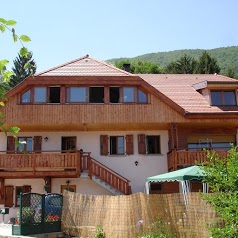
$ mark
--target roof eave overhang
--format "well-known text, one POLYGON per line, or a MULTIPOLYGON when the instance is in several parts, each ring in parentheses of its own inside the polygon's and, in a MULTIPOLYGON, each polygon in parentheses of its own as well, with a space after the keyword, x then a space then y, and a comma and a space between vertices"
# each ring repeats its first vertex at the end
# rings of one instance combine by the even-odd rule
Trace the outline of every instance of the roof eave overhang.
POLYGON ((223 118, 228 119, 229 117, 229 119, 233 118, 237 119, 238 117, 238 111, 234 112, 222 112, 204 113, 206 112, 202 113, 197 113, 185 112, 185 118, 192 119, 225 119, 223 118))

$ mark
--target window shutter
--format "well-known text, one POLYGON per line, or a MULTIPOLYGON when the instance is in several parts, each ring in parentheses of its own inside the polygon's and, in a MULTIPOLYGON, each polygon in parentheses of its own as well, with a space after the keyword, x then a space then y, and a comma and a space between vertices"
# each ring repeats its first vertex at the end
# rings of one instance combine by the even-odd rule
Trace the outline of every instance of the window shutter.
POLYGON ((37 153, 41 153, 42 147, 42 136, 35 136, 34 139, 34 151, 37 151, 37 153))
POLYGON ((100 154, 103 155, 108 155, 108 135, 100 135, 100 154))
POLYGON ((0 180, 0 204, 4 204, 4 189, 5 191, 4 183, 5 181, 2 177, 0 180))
POLYGON ((13 186, 5 186, 5 199, 4 206, 7 207, 13 207, 13 186))
POLYGON ((138 153, 141 154, 146 154, 146 149, 145 138, 145 134, 138 134, 138 153))
POLYGON ((15 140, 13 136, 8 136, 7 139, 7 151, 15 151, 15 140))
POLYGON ((134 150, 133 139, 133 135, 126 135, 126 153, 127 155, 131 155, 134 154, 134 150))

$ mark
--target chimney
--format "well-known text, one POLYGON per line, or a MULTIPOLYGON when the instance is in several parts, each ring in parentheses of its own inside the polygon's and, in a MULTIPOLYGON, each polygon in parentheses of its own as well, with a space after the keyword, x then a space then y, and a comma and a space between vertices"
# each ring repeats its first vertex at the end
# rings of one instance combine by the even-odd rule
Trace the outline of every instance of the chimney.
POLYGON ((123 65, 123 69, 128 72, 130 72, 130 63, 124 63, 123 65))

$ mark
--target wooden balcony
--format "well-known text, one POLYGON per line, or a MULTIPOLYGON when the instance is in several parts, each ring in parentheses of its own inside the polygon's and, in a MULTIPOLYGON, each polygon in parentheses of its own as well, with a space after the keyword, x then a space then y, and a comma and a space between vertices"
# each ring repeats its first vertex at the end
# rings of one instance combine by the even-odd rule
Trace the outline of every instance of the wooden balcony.
MULTIPOLYGON (((173 150, 168 154, 167 159, 168 157, 168 170, 171 171, 177 170, 183 167, 192 166, 196 164, 197 163, 202 163, 208 161, 207 155, 206 151, 202 150, 196 151, 192 151, 182 150, 176 151, 178 150, 173 150)), ((215 152, 220 156, 225 157, 227 154, 227 150, 216 150, 215 152)))
POLYGON ((80 176, 81 166, 80 161, 81 163, 80 152, 78 151, 30 151, 22 153, 19 153, 19 151, 0 151, 0 178, 13 178, 36 177, 42 177, 46 176, 57 177, 63 177, 68 176, 73 177, 80 176))
POLYGON ((69 151, 30 151, 23 153, 19 153, 19 151, 0 151, 0 178, 5 179, 10 178, 14 179, 31 178, 60 177, 79 177, 82 171, 87 171, 90 178, 94 175, 95 176, 111 186, 124 194, 131 194, 130 181, 125 178, 101 163, 90 156, 91 152, 69 151))

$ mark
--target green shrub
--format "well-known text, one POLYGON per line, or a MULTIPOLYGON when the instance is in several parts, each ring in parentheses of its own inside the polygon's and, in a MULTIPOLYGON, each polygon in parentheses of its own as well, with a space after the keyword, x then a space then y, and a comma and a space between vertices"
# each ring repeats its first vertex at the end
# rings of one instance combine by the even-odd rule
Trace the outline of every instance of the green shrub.
POLYGON ((139 236, 136 237, 138 238, 176 238, 177 236, 171 232, 167 226, 159 219, 158 219, 154 227, 152 228, 147 232, 139 236))
MULTIPOLYGON (((23 207, 22 210, 22 220, 21 222, 22 224, 31 223, 34 221, 34 215, 35 211, 32 208, 28 207, 23 207)), ((17 215, 18 222, 20 222, 20 210, 19 212, 18 210, 17 215)))
POLYGON ((101 225, 97 225, 95 237, 94 235, 94 238, 105 238, 105 233, 104 233, 101 225))

